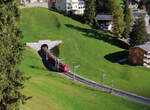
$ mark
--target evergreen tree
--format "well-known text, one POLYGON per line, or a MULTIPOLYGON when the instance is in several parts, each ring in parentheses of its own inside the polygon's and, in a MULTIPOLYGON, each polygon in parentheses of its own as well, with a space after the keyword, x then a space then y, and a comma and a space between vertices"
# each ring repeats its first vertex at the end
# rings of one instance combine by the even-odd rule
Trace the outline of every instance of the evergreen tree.
POLYGON ((123 33, 125 25, 124 21, 124 17, 123 10, 121 6, 119 1, 117 0, 96 0, 96 10, 97 14, 100 13, 108 13, 113 15, 113 32, 117 37, 121 37, 119 36, 123 33))
POLYGON ((113 32, 116 37, 121 37, 121 35, 123 32, 125 27, 124 18, 123 10, 121 6, 120 5, 117 0, 112 0, 113 8, 113 13, 112 11, 113 17, 113 32))
POLYGON ((129 7, 129 3, 128 0, 124 0, 124 6, 125 4, 124 11, 124 16, 125 28, 123 33, 123 37, 127 39, 129 37, 130 29, 133 24, 133 16, 132 11, 129 7))
POLYGON ((112 13, 113 11, 116 7, 117 6, 121 4, 117 1, 115 0, 96 0, 96 10, 97 14, 100 13, 112 13))
POLYGON ((111 13, 112 11, 112 5, 111 7, 112 3, 111 0, 96 0, 96 11, 97 15, 99 13, 111 13))
POLYGON ((85 2, 85 6, 84 19, 86 24, 93 25, 94 20, 96 12, 95 7, 95 0, 86 0, 85 2))
POLYGON ((21 91, 24 87, 24 82, 26 78, 23 73, 18 70, 18 63, 19 65, 22 59, 22 54, 24 49, 24 45, 21 42, 22 37, 23 39, 23 35, 22 33, 17 26, 20 14, 19 13, 19 8, 18 8, 20 0, 0 0, 0 110, 19 110, 19 104, 24 102, 26 97, 21 93, 21 91))
POLYGON ((141 14, 139 17, 139 19, 137 19, 134 25, 131 33, 130 34, 130 45, 133 46, 143 44, 147 41, 147 32, 144 18, 141 14))
POLYGON ((150 16, 150 1, 148 1, 144 4, 146 4, 147 11, 150 16))

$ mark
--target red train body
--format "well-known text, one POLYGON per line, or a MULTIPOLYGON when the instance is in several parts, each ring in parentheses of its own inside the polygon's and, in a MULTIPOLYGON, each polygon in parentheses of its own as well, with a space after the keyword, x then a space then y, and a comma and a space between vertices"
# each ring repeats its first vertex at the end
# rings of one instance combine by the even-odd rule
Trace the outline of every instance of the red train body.
POLYGON ((60 61, 59 64, 55 59, 57 58, 55 57, 51 55, 50 55, 48 60, 50 61, 52 65, 58 67, 60 71, 66 72, 71 70, 70 69, 69 65, 67 65, 60 61))
POLYGON ((58 69, 59 69, 59 71, 65 72, 70 71, 70 69, 69 65, 64 64, 64 63, 54 56, 47 51, 48 49, 48 45, 47 44, 43 44, 41 47, 41 51, 44 55, 48 55, 48 59, 52 65, 58 69), (59 61, 59 62, 58 63, 58 61, 59 61))

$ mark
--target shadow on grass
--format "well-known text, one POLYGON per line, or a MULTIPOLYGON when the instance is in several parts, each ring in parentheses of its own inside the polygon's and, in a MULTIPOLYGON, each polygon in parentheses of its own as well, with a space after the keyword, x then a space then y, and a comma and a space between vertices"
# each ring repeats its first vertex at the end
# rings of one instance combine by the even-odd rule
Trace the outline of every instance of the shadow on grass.
POLYGON ((54 11, 55 12, 63 15, 67 17, 69 17, 74 20, 81 22, 79 23, 84 23, 83 15, 77 15, 69 13, 68 13, 61 11, 58 10, 54 8, 49 8, 50 11, 54 11))
POLYGON ((133 64, 131 64, 128 60, 128 51, 121 51, 113 53, 112 53, 104 56, 105 59, 113 63, 118 63, 122 65, 127 64, 125 65, 137 66, 133 64), (122 60, 122 61, 121 62, 121 60, 122 60))
POLYGON ((41 68, 37 66, 31 65, 29 65, 30 68, 35 69, 42 70, 46 70, 43 68, 41 68))
POLYGON ((65 23, 66 27, 70 28, 83 32, 83 35, 88 37, 93 38, 100 40, 104 40, 103 41, 108 43, 112 45, 114 45, 121 48, 126 49, 130 48, 129 47, 129 45, 122 41, 118 39, 117 38, 110 35, 107 33, 97 31, 99 30, 93 29, 89 29, 76 26, 70 24, 66 24, 65 23))
POLYGON ((42 59, 42 62, 43 64, 47 69, 51 71, 55 71, 54 68, 54 67, 49 60, 47 60, 45 55, 42 54, 40 50, 39 49, 38 53, 42 59))

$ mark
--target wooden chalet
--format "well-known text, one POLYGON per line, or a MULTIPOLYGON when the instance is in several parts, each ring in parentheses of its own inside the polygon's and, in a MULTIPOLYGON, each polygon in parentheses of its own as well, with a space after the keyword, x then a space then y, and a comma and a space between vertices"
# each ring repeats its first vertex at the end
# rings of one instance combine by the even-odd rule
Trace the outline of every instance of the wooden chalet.
POLYGON ((112 30, 113 20, 113 16, 110 14, 98 14, 95 18, 95 20, 98 24, 99 27, 105 31, 111 31, 112 30))
POLYGON ((148 42, 142 45, 138 45, 129 49, 129 54, 128 59, 131 63, 139 65, 144 65, 142 66, 150 67, 150 42, 148 42))
POLYGON ((128 0, 129 2, 129 7, 132 8, 137 9, 138 7, 138 2, 135 0, 128 0))

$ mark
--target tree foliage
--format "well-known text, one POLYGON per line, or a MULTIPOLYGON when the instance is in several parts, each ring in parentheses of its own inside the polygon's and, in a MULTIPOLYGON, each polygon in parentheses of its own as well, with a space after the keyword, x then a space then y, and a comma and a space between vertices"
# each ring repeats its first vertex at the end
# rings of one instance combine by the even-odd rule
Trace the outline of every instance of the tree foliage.
POLYGON ((131 33, 130 34, 130 45, 133 46, 143 44, 147 41, 147 37, 146 24, 143 16, 141 15, 140 14, 139 19, 137 19, 134 25, 131 33))
POLYGON ((85 3, 85 8, 84 17, 85 23, 90 24, 88 25, 93 25, 96 12, 95 7, 95 0, 86 0, 85 3))
POLYGON ((120 37, 124 30, 125 26, 124 20, 124 16, 122 7, 121 7, 119 2, 117 1, 119 0, 112 0, 113 12, 112 11, 113 17, 113 33, 114 33, 116 37, 120 37))
POLYGON ((114 8, 113 7, 113 1, 111 0, 96 0, 96 11, 97 15, 99 13, 112 13, 114 8))
POLYGON ((130 37, 129 36, 131 26, 133 26, 133 20, 134 22, 132 11, 129 7, 129 3, 128 0, 124 0, 124 7, 125 5, 124 10, 124 16, 125 28, 123 33, 123 37, 126 38, 130 37))
POLYGON ((108 13, 113 15, 113 32, 117 37, 121 37, 119 36, 123 33, 125 25, 124 21, 124 17, 123 10, 120 4, 119 0, 96 0, 96 8, 97 14, 100 13, 105 13, 109 14, 108 13))
POLYGON ((139 7, 143 7, 141 6, 145 5, 148 13, 150 16, 150 0, 140 0, 139 5, 139 7))
POLYGON ((24 45, 21 42, 22 37, 23 39, 23 35, 22 33, 17 26, 17 24, 20 15, 18 5, 19 7, 19 1, 17 0, 0 0, 0 110, 19 110, 19 105, 22 101, 22 104, 25 100, 25 96, 21 93, 21 91, 24 87, 24 82, 26 79, 26 78, 23 73, 18 70, 18 63, 19 65, 22 59, 22 54, 24 49, 24 45))

